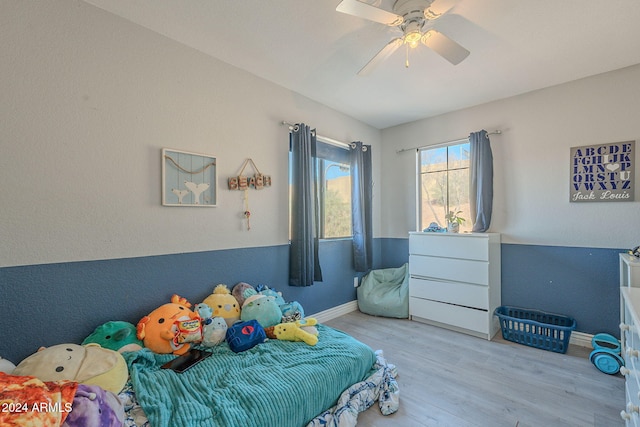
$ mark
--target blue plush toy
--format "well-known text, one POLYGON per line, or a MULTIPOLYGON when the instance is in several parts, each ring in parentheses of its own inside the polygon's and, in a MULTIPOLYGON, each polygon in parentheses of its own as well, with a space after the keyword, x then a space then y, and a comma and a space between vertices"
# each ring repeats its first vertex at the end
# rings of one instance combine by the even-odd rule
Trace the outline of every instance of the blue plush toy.
POLYGON ((293 322, 304 318, 304 311, 301 305, 297 301, 285 302, 281 292, 277 292, 276 290, 263 285, 257 285, 256 290, 262 295, 274 297, 282 313, 281 323, 284 322, 293 322))
POLYGON ((280 306, 286 303, 285 302, 285 301, 283 297, 282 298, 282 293, 263 285, 258 285, 256 288, 259 294, 267 296, 271 296, 275 298, 276 303, 280 306))
POLYGON ((274 326, 281 323, 282 313, 279 306, 276 302, 275 297, 262 295, 254 292, 254 293, 246 298, 241 311, 241 321, 256 320, 264 328, 274 326))
POLYGON ((301 320, 305 317, 303 307, 296 301, 286 303, 280 306, 282 314, 282 323, 290 322, 294 322, 300 320, 301 320))
POLYGON ((200 303, 195 305, 194 311, 195 311, 199 314, 200 318, 204 321, 205 320, 213 317, 213 311, 209 305, 204 303, 200 303))

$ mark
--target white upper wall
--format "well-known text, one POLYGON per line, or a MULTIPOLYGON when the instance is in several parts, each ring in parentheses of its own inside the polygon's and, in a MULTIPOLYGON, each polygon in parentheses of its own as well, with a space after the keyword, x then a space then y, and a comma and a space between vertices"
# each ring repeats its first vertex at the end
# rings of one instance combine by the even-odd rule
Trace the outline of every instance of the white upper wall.
POLYGON ((0 207, 0 267, 57 262, 116 258, 286 244, 288 223, 287 131, 279 121, 304 122, 317 128, 319 134, 343 141, 361 140, 374 146, 374 237, 404 237, 415 228, 415 155, 411 152, 396 154, 396 150, 457 139, 479 129, 502 129, 503 135, 491 137, 495 161, 495 194, 492 230, 501 232, 506 243, 623 248, 639 245, 638 203, 569 203, 569 147, 637 139, 640 134, 640 65, 425 120, 379 131, 283 88, 260 79, 78 0, 0 2, 0 93, 4 94, 0 109, 0 207), (219 161, 219 207, 213 209, 161 207, 161 151, 162 147, 213 154, 219 161), (243 193, 226 191, 226 178, 235 175, 246 157, 252 157, 263 172, 272 175, 274 187, 249 193, 252 230, 247 232, 242 221, 243 193))
MULTIPOLYGON (((629 248, 640 244, 640 193, 638 189, 640 166, 638 153, 640 143, 636 144, 635 202, 569 203, 570 170, 570 147, 601 144, 640 139, 640 69, 639 65, 420 121, 383 130, 383 178, 382 237, 406 237, 407 232, 416 228, 415 151, 396 154, 397 149, 429 145, 465 137, 473 131, 501 129, 503 134, 490 137, 494 160, 494 210, 490 231, 502 232, 503 242, 560 246, 629 248)), ((477 84, 483 84, 480 76, 477 84)))
MULTIPOLYGON (((379 183, 381 132, 324 106, 80 1, 73 0, 0 2, 0 92, 4 98, 0 105, 0 207, 0 267, 70 261, 105 259, 285 244, 288 240, 288 130, 280 121, 304 122, 316 128, 321 135, 344 141, 360 140, 373 146, 374 180, 379 183), (161 207, 161 151, 163 147, 215 155, 218 159, 218 208, 161 207), (272 175, 273 187, 259 191, 249 191, 252 229, 248 232, 242 219, 243 192, 227 190, 227 178, 236 174, 247 157, 252 158, 263 173, 272 175)), ((374 187, 374 234, 380 234, 380 184, 374 187)))

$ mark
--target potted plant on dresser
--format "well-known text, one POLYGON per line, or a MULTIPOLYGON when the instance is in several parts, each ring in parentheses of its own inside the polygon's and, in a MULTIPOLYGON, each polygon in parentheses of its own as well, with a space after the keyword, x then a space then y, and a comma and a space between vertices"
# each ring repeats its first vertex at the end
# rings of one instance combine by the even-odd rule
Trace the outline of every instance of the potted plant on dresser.
POLYGON ((453 212, 455 211, 448 211, 450 212, 444 216, 447 221, 447 231, 453 233, 458 233, 460 225, 466 220, 458 215, 463 212, 461 211, 453 212))

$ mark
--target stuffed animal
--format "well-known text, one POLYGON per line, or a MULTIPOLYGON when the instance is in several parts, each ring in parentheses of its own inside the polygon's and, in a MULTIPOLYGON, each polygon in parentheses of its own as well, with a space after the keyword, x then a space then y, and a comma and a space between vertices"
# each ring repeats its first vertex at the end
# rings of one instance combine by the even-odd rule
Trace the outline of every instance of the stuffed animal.
POLYGON ((304 330, 303 327, 315 326, 318 321, 314 318, 308 318, 299 321, 279 324, 275 326, 273 332, 278 340, 295 341, 302 341, 312 346, 318 343, 318 336, 304 330))
POLYGON ((156 353, 161 354, 171 354, 182 355, 188 351, 192 342, 196 341, 197 336, 197 331, 193 333, 194 319, 199 324, 199 318, 198 314, 190 310, 191 305, 186 299, 174 294, 171 299, 170 303, 162 305, 140 320, 137 325, 137 338, 143 341, 144 346, 156 353), (187 335, 193 332, 192 337, 187 335))
POLYGON ((68 415, 61 427, 84 427, 89 426, 112 427, 119 427, 123 426, 125 417, 124 407, 119 399, 116 395, 97 386, 91 385, 79 384, 73 402, 72 410, 68 415))
POLYGON ((235 285, 234 286, 232 290, 232 296, 234 296, 238 302, 240 308, 244 304, 245 298, 244 294, 247 289, 255 290, 253 286, 247 283, 243 282, 240 282, 235 285))
POLYGON ((279 292, 264 285, 258 285, 256 288, 257 293, 267 296, 271 296, 275 298, 276 303, 280 306, 285 304, 285 300, 282 296, 282 292, 279 292))
POLYGON ((13 363, 6 359, 4 359, 0 357, 0 372, 3 372, 8 374, 12 374, 16 366, 13 363))
POLYGON ((113 350, 122 353, 126 351, 136 351, 141 349, 144 344, 141 340, 137 339, 136 334, 136 326, 128 322, 120 321, 109 321, 97 327, 92 334, 87 337, 81 344, 84 345, 91 343, 99 344, 101 347, 113 350))
POLYGON ((280 307, 282 314, 282 323, 291 322, 295 322, 295 321, 303 319, 305 315, 302 306, 296 301, 292 301, 294 302, 289 302, 282 305, 280 307))
POLYGON ((202 344, 203 346, 212 347, 217 345, 225 340, 227 330, 228 326, 224 318, 220 317, 212 317, 214 318, 209 318, 203 321, 203 335, 202 344))
POLYGON ((218 284, 211 295, 206 298, 203 303, 208 305, 213 311, 213 317, 220 317, 224 318, 228 326, 233 325, 236 321, 240 319, 240 306, 237 300, 231 293, 226 285, 222 284, 218 284))
POLYGON ((282 317, 279 323, 294 322, 303 319, 305 315, 302 306, 296 301, 290 302, 286 302, 282 296, 282 293, 275 290, 264 285, 257 285, 256 290, 260 294, 274 297, 282 313, 282 317))
POLYGON ((73 399, 79 384, 75 382, 66 380, 45 382, 33 376, 9 375, 5 373, 0 373, 0 426, 6 427, 21 426, 59 426, 73 410, 73 399))
POLYGON ((264 328, 254 319, 248 321, 235 323, 233 326, 228 328, 226 334, 226 340, 231 350, 236 353, 244 351, 252 348, 258 344, 265 342, 267 338, 264 328))
POLYGON ((281 323, 282 313, 273 296, 268 296, 257 294, 253 290, 254 294, 246 298, 241 313, 241 320, 246 321, 255 319, 264 329, 281 323))
POLYGON ((122 355, 115 351, 103 348, 93 342, 84 346, 73 344, 60 344, 46 348, 42 347, 35 353, 29 356, 17 365, 13 373, 15 375, 35 376, 42 381, 49 381, 70 380, 80 383, 98 386, 114 393, 118 393, 123 389, 128 377, 128 368, 122 355))
POLYGON ((203 303, 200 303, 195 305, 194 311, 197 312, 201 319, 201 320, 205 320, 213 317, 213 310, 207 304, 203 303))

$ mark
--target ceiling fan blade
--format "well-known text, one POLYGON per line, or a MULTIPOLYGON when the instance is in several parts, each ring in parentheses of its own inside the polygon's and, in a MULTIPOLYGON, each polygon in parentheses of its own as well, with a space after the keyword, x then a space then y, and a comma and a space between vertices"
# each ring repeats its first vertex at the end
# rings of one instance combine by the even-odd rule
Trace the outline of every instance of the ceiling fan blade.
POLYGON ((357 0, 342 0, 336 8, 337 11, 369 20, 391 26, 395 26, 400 25, 403 21, 402 17, 394 13, 383 10, 357 0))
POLYGON ((357 74, 360 76, 366 75, 372 71, 378 64, 386 59, 400 47, 403 43, 403 38, 397 38, 392 40, 371 59, 357 74))
POLYGON ((428 20, 434 20, 440 17, 445 14, 455 6, 456 0, 435 0, 424 12, 425 18, 428 20))
POLYGON ((448 37, 433 29, 426 32, 422 39, 423 44, 436 52, 448 61, 454 65, 458 64, 468 56, 470 52, 466 49, 448 37))

